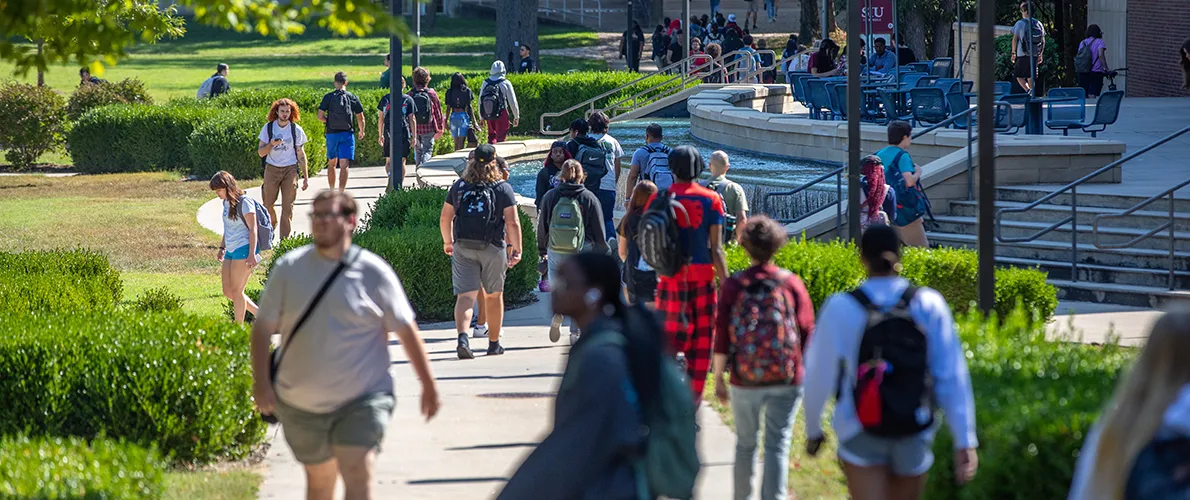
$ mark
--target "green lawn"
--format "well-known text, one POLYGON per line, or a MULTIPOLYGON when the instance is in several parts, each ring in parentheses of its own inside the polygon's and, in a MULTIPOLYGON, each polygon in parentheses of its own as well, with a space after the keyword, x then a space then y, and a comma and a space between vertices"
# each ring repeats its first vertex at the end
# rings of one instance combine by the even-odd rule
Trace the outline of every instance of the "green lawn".
POLYGON ((165 500, 249 500, 256 499, 262 478, 258 473, 246 470, 226 471, 170 472, 166 474, 166 489, 165 500))

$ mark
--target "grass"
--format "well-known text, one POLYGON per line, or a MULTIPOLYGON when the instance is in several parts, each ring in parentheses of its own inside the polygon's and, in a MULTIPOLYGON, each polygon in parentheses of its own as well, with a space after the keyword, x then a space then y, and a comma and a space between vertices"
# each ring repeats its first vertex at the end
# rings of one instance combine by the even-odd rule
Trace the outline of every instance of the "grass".
POLYGON ((170 472, 166 474, 166 500, 256 500, 262 478, 258 473, 246 470, 225 471, 170 472))
MULTIPOLYGON (((789 476, 790 480, 789 487, 800 499, 835 499, 848 497, 844 477, 837 458, 837 441, 829 427, 829 418, 823 421, 826 438, 816 457, 810 457, 805 452, 805 434, 804 411, 799 410, 795 423, 790 455, 789 476)), ((721 405, 714 394, 715 386, 714 377, 709 377, 704 392, 704 398, 721 417, 727 426, 735 428, 730 407, 721 405)), ((826 415, 833 413, 833 405, 828 405, 826 415)), ((754 469, 754 474, 760 473, 760 467, 754 469)))

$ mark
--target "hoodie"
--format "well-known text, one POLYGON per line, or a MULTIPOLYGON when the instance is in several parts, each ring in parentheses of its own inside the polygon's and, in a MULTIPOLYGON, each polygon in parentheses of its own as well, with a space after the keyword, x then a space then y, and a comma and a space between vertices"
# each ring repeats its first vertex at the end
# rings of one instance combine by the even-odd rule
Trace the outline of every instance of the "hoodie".
POLYGON ((537 241, 539 256, 546 256, 549 244, 549 233, 550 221, 554 207, 562 197, 572 197, 578 200, 583 220, 585 240, 592 244, 595 251, 605 253, 609 251, 604 230, 604 224, 601 206, 595 195, 580 184, 569 182, 564 182, 557 187, 549 191, 541 200, 538 216, 537 241))
POLYGON ((510 114, 510 120, 515 120, 519 119, 520 113, 519 106, 516 97, 515 91, 511 83, 506 78, 506 69, 503 61, 498 60, 493 62, 490 72, 490 78, 484 81, 480 89, 480 96, 485 88, 490 85, 498 85, 500 90, 503 94, 510 114))
POLYGON ((542 200, 547 192, 560 184, 560 181, 556 178, 560 172, 560 165, 553 163, 548 155, 552 153, 555 148, 562 148, 567 160, 573 157, 567 150, 567 143, 563 141, 555 141, 552 145, 543 164, 537 175, 535 193, 535 206, 540 210, 542 200))

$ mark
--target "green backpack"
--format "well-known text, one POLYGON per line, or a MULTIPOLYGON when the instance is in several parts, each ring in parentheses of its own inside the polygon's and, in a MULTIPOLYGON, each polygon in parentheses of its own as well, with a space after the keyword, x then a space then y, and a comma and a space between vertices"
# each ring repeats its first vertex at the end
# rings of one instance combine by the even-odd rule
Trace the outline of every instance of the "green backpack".
POLYGON ((549 224, 549 249, 555 253, 572 254, 579 252, 583 247, 585 234, 581 208, 577 197, 561 197, 553 209, 549 224))

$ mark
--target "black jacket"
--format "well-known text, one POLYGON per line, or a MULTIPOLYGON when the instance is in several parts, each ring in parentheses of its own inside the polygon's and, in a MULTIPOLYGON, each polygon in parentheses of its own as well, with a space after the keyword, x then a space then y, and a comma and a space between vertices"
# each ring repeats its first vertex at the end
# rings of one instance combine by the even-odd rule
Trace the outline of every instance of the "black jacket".
POLYGON ((560 173, 560 169, 551 163, 547 163, 538 173, 536 178, 535 201, 536 207, 540 210, 542 200, 545 196, 547 192, 555 187, 555 178, 560 173))
POLYGON ((596 251, 607 252, 609 248, 606 241, 607 237, 604 232, 604 224, 601 206, 595 195, 580 184, 565 182, 546 193, 540 201, 538 216, 537 241, 539 256, 546 256, 549 245, 549 231, 550 221, 554 207, 562 197, 576 197, 582 212, 585 239, 593 245, 596 251))

